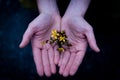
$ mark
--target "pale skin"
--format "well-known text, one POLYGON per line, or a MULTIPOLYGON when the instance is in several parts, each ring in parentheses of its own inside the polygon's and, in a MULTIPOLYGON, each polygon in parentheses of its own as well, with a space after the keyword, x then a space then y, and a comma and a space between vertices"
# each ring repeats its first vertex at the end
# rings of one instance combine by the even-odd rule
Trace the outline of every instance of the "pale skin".
POLYGON ((68 39, 72 45, 72 47, 68 50, 64 52, 61 56, 61 59, 59 60, 59 64, 58 64, 60 68, 59 71, 59 73, 65 77, 67 77, 69 75, 73 76, 77 71, 80 65, 81 64, 85 54, 85 53, 88 45, 88 43, 91 48, 92 49, 96 52, 99 52, 100 51, 96 43, 95 37, 93 31, 92 27, 91 26, 84 18, 84 16, 90 2, 90 0, 71 0, 71 1, 66 11, 66 12, 61 21, 61 30, 65 30, 68 37, 68 39))
POLYGON ((34 59, 36 66, 37 71, 40 76, 43 76, 44 74, 48 77, 56 73, 56 65, 60 66, 59 67, 59 73, 65 77, 69 76, 69 75, 73 76, 75 74, 83 60, 87 47, 88 44, 95 52, 99 52, 100 51, 96 43, 96 42, 92 27, 91 26, 84 18, 84 16, 90 2, 90 0, 71 0, 71 1, 63 17, 62 18, 60 17, 56 2, 56 0, 37 0, 38 6, 39 12, 40 10, 40 15, 31 22, 28 27, 23 36, 22 43, 21 41, 20 47, 22 48, 24 47, 31 41, 34 59), (55 29, 59 31, 61 30, 65 30, 66 34, 68 37, 68 39, 72 45, 73 46, 69 49, 66 49, 65 52, 64 52, 60 54, 57 50, 58 45, 54 45, 54 46, 49 44, 41 45, 41 42, 47 40, 49 40, 51 32, 54 28, 55 29))
POLYGON ((39 0, 37 1, 38 5, 38 8, 40 12, 40 16, 39 14, 38 17, 33 20, 29 25, 23 36, 22 43, 21 41, 20 47, 22 48, 26 46, 30 41, 31 40, 33 55, 36 66, 37 71, 40 76, 43 76, 44 74, 48 77, 52 75, 50 74, 55 74, 56 72, 56 67, 54 61, 54 57, 55 53, 53 52, 55 52, 53 48, 54 47, 49 44, 44 45, 40 44, 44 41, 49 40, 51 32, 51 30, 56 29, 56 30, 60 30, 60 19, 61 19, 59 15, 59 12, 56 5, 56 1, 54 0, 39 0))

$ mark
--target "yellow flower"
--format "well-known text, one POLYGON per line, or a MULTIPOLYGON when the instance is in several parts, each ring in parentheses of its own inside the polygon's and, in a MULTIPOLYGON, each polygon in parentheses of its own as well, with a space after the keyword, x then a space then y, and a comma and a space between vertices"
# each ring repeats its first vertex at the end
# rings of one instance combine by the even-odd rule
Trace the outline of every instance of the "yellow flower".
POLYGON ((64 52, 64 48, 58 48, 59 53, 60 52, 64 52))
POLYGON ((65 42, 65 36, 60 36, 59 41, 61 41, 65 42))
POLYGON ((53 29, 55 30, 52 30, 52 34, 57 34, 57 30, 53 29))
POLYGON ((57 39, 59 35, 57 32, 58 31, 54 29, 53 31, 52 29, 52 33, 51 36, 53 39, 57 39))

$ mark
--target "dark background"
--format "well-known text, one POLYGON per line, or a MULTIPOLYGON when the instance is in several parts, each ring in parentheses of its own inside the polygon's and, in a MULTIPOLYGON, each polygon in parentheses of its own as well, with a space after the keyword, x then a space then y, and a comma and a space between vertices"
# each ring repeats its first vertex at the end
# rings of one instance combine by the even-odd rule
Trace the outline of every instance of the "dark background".
MULTIPOLYGON (((120 52, 120 46, 119 48, 120 42, 120 28, 119 30, 120 24, 120 0, 92 0, 92 1, 88 10, 86 14, 85 19, 93 26, 98 45, 100 47, 101 51, 101 52, 97 54, 97 53, 94 52, 89 48, 79 69, 75 76, 71 77, 64 78, 58 74, 58 73, 49 78, 45 77, 39 77, 36 72, 35 66, 32 54, 30 43, 26 48, 22 49, 18 47, 20 42, 22 38, 22 36, 28 25, 39 13, 38 13, 37 9, 33 8, 27 7, 22 4, 17 0, 0 0, 0 80, 68 80, 116 80, 120 80, 120 60, 119 56, 120 52)), ((61 16, 63 15, 66 8, 69 2, 69 0, 59 0, 58 4, 61 12, 61 16)))

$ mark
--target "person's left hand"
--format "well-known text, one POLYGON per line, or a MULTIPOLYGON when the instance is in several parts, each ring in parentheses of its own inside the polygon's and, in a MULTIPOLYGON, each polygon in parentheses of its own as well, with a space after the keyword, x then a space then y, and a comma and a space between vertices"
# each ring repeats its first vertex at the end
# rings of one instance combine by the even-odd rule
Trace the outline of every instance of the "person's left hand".
POLYGON ((94 51, 99 52, 99 48, 97 46, 93 31, 92 27, 87 22, 83 17, 75 15, 74 16, 66 15, 68 16, 64 16, 62 19, 61 24, 61 30, 65 30, 66 34, 68 37, 69 42, 73 45, 69 48, 71 49, 66 49, 65 52, 61 53, 61 57, 58 65, 59 65, 60 68, 59 71, 60 74, 66 77, 66 76, 71 75, 71 76, 75 74, 78 69, 80 64, 81 64, 85 54, 87 48, 87 44, 88 42, 90 46, 94 51))

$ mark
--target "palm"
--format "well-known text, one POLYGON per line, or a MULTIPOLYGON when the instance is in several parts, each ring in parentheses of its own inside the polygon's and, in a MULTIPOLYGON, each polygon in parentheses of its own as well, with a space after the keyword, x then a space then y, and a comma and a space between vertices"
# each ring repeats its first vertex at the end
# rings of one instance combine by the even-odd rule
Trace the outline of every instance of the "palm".
POLYGON ((62 26, 62 29, 65 30, 68 37, 69 42, 71 43, 73 48, 76 48, 74 49, 71 49, 70 52, 71 50, 74 51, 72 50, 77 51, 75 49, 80 50, 78 51, 82 51, 85 52, 87 45, 87 41, 85 35, 86 29, 83 27, 86 27, 82 24, 79 23, 84 21, 80 20, 80 18, 74 18, 74 20, 72 19, 71 21, 67 21, 66 24, 66 26, 62 26))
POLYGON ((33 22, 33 23, 30 24, 34 24, 35 26, 34 21, 36 24, 35 28, 34 29, 34 34, 32 38, 32 46, 38 48, 42 48, 41 42, 42 43, 44 41, 49 40, 51 34, 51 30, 54 29, 55 29, 59 30, 60 28, 59 29, 59 24, 57 20, 53 19, 51 16, 45 15, 41 16, 41 15, 37 17, 33 22), (37 20, 37 24, 36 22, 37 20))

